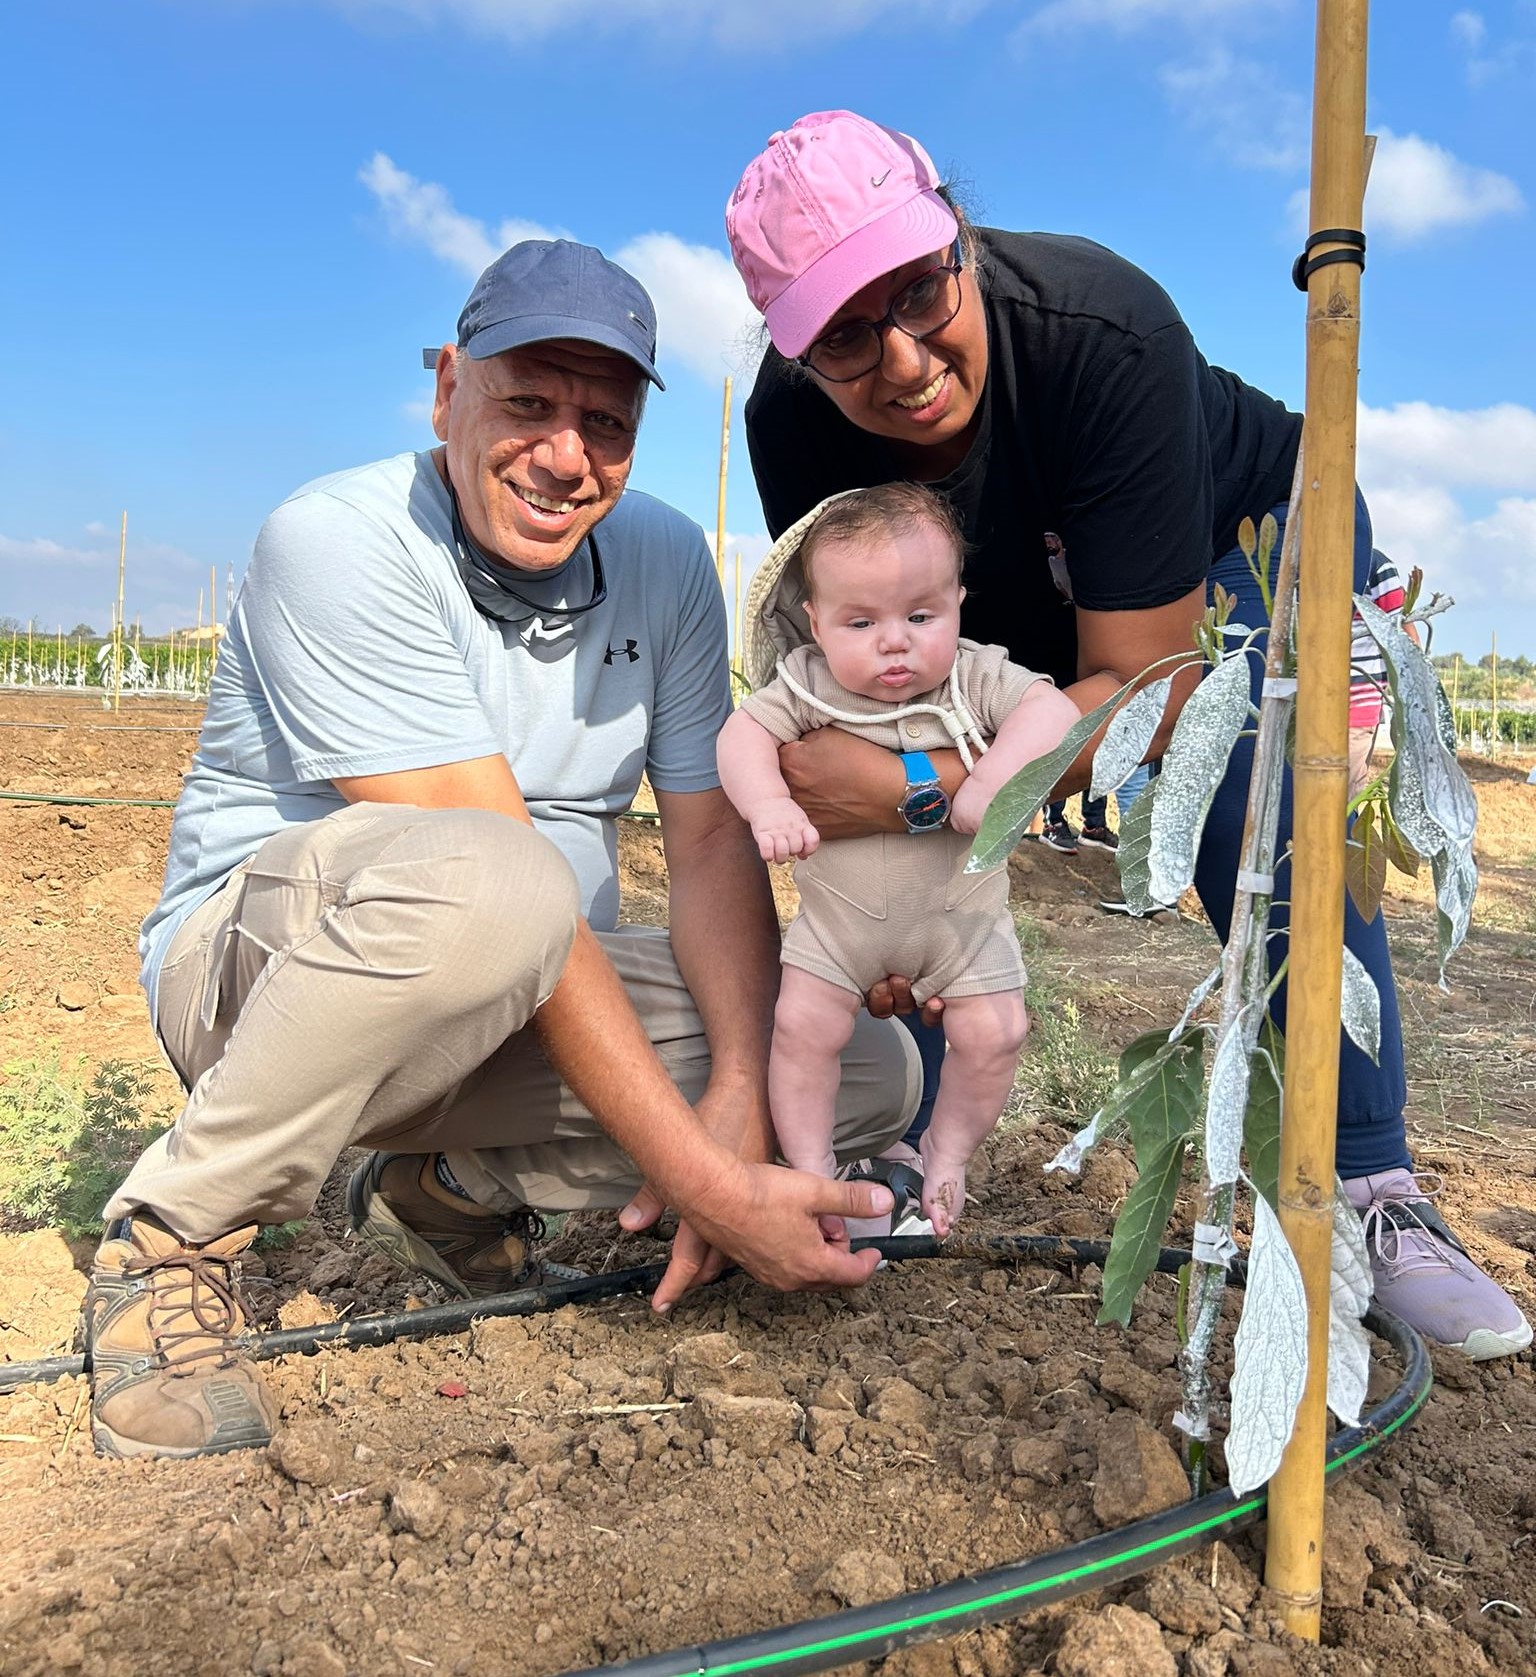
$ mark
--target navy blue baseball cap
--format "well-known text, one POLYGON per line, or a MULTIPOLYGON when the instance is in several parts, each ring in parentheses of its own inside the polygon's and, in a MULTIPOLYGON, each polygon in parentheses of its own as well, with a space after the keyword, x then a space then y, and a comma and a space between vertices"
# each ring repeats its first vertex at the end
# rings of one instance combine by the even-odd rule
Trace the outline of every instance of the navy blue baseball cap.
POLYGON ((473 358, 483 359, 534 343, 560 339, 586 341, 610 349, 634 362, 659 389, 666 388, 655 367, 656 319, 651 299, 638 280, 593 248, 571 241, 526 240, 510 248, 486 269, 477 281, 459 317, 457 345, 473 358))

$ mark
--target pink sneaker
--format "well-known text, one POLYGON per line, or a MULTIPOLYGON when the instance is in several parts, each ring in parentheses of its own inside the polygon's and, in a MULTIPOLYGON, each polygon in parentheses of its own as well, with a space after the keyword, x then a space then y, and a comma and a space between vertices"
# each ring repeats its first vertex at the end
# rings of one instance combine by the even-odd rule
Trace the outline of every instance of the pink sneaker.
POLYGON ((1511 1297, 1473 1262, 1430 1201, 1437 1189, 1427 1192, 1409 1170, 1402 1169, 1343 1181, 1346 1196, 1361 1215, 1372 1264, 1375 1300, 1434 1342, 1458 1349, 1471 1360, 1485 1360, 1517 1354, 1532 1342, 1532 1329, 1511 1297))

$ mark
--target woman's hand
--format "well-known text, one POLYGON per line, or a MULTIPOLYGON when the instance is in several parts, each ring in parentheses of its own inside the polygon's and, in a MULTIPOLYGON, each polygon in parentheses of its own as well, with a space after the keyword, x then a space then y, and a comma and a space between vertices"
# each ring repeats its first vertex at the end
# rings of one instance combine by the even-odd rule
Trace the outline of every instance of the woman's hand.
MULTIPOLYGON (((830 725, 815 730, 779 748, 778 766, 792 796, 824 840, 907 830, 897 810, 906 792, 905 772, 896 753, 830 725)), ((945 790, 953 800, 966 775, 957 750, 936 750, 928 753, 945 790)))
POLYGON ((780 747, 779 768, 793 798, 823 839, 865 836, 874 832, 903 830, 897 809, 905 788, 905 776, 896 754, 835 727, 822 727, 780 747))
POLYGON ((874 1018, 888 1018, 896 1014, 919 1013, 921 1023, 927 1026, 937 1026, 942 1019, 944 1004, 942 997, 934 996, 919 1007, 914 1000, 909 978, 899 975, 891 975, 873 985, 865 998, 867 1010, 874 1018))

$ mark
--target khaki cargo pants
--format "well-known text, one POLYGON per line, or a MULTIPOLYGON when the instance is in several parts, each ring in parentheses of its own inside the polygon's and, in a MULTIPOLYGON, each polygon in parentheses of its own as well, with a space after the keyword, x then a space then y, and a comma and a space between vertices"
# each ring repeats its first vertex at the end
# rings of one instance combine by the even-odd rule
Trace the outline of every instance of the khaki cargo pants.
MULTIPOLYGON (((521 1203, 549 1211, 622 1206, 639 1186, 639 1173, 547 1064, 527 1023, 560 979, 580 910, 574 874, 555 846, 519 821, 488 812, 362 803, 274 836, 180 927, 159 978, 157 1031, 190 1096, 174 1127, 148 1149, 106 1207, 109 1218, 147 1207, 187 1242, 201 1244, 248 1222, 274 1223, 306 1216, 343 1148, 358 1145, 415 1153, 446 1151, 456 1178, 481 1203, 507 1210, 521 1203)), ((920 1099, 921 1073, 913 1038, 896 1023, 861 1016, 844 1059, 835 1148, 844 1160, 876 1153, 903 1134, 920 1099)), ((703 1026, 661 930, 626 928, 599 936, 670 1075, 689 1102, 702 1096, 710 1069, 703 1026)))

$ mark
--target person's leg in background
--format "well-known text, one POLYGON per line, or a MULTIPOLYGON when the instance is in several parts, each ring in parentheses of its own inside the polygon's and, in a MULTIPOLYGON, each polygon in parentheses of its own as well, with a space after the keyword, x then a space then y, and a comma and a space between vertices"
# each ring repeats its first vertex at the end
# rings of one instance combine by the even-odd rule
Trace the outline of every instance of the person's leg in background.
POLYGON ((1081 796, 1081 813, 1082 823, 1077 842, 1081 846, 1114 852, 1118 847, 1118 835, 1107 826, 1107 794, 1091 799, 1086 790, 1081 796))
MULTIPOLYGON (((1344 940, 1372 977, 1381 1000, 1380 1056, 1376 1064, 1344 1035, 1341 1039, 1336 1167, 1370 1234, 1377 1299, 1439 1342, 1463 1347, 1470 1356, 1510 1355, 1531 1341, 1531 1329, 1509 1296, 1471 1263, 1413 1179, 1404 1121, 1406 1086, 1399 1007, 1383 918, 1379 913, 1368 924, 1346 897, 1344 940)), ((1208 817, 1196 866, 1196 884, 1202 902, 1223 942, 1229 932, 1253 754, 1252 739, 1239 740, 1208 817)), ((1235 600, 1231 621, 1259 629, 1268 626, 1262 595, 1241 551, 1235 548, 1214 561, 1208 587, 1220 584, 1235 600)), ((1371 526, 1364 500, 1357 495, 1354 587, 1362 588, 1370 564, 1371 526)), ((1286 930, 1292 862, 1280 862, 1270 932, 1286 930)), ((1292 777, 1287 768, 1280 812, 1277 854, 1284 855, 1292 833, 1292 777)), ((1259 703, 1263 663, 1263 641, 1249 659, 1253 701, 1259 703)), ((1271 1002, 1271 1015, 1284 1031, 1286 994, 1283 984, 1271 1002)), ((1287 939, 1270 941, 1272 966, 1283 959, 1287 939)), ((1272 509, 1283 534, 1287 507, 1272 509)))

